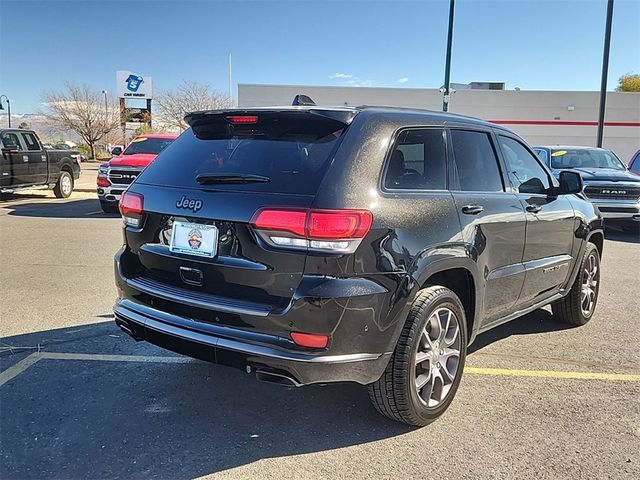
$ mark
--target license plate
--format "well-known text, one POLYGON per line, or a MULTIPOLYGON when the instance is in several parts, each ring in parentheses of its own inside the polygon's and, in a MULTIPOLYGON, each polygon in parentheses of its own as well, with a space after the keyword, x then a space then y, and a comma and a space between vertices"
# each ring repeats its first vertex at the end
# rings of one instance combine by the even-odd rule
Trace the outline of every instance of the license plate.
POLYGON ((174 221, 170 245, 170 251, 180 253, 199 256, 209 257, 213 257, 217 254, 218 230, 214 225, 208 225, 179 221, 174 221))

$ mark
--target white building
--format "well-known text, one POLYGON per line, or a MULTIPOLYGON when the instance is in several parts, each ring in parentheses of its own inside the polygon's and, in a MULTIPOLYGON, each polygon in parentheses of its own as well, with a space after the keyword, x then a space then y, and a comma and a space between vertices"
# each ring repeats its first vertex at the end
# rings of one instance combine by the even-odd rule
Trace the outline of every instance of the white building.
MULTIPOLYGON (((557 144, 594 146, 596 142, 599 101, 599 92, 490 90, 484 89, 458 89, 450 98, 450 112, 473 116, 507 126, 521 135, 532 145, 557 144)), ((352 87, 239 84, 238 89, 238 103, 240 107, 289 105, 296 94, 308 94, 318 105, 333 106, 381 105, 420 108, 440 111, 442 106, 442 93, 437 89, 352 87)), ((607 97, 603 146, 612 149, 626 163, 640 147, 640 93, 618 92, 608 92, 607 97)))

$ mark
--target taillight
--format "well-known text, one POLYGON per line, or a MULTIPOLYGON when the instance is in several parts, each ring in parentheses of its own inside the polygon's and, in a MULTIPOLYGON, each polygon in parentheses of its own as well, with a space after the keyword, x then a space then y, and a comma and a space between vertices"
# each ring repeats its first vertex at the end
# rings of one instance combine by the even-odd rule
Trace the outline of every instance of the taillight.
POLYGON ((342 253, 351 253, 356 250, 361 241, 371 228, 372 222, 372 213, 366 210, 331 210, 309 209, 263 209, 256 213, 252 222, 253 226, 264 240, 272 246, 342 253))
POLYGON ((131 226, 136 228, 141 226, 144 209, 144 199, 142 195, 136 193, 124 192, 120 198, 119 209, 124 221, 125 225, 131 226))

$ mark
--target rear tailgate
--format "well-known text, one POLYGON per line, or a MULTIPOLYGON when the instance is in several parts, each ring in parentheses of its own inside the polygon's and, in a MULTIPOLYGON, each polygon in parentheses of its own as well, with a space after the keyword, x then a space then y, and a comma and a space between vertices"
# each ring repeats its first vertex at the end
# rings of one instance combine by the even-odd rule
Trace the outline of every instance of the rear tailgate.
POLYGON ((285 309, 301 280, 307 252, 302 249, 275 248, 262 240, 251 225, 258 212, 268 206, 301 211, 310 207, 347 125, 346 117, 314 113, 308 110, 281 111, 227 112, 195 114, 189 118, 192 128, 186 131, 141 174, 128 191, 141 197, 144 211, 139 228, 126 227, 127 261, 123 263, 123 274, 143 290, 151 291, 169 301, 179 297, 183 303, 219 311, 240 312, 262 316, 285 309), (215 227, 217 238, 212 257, 196 250, 204 248, 210 225, 215 227), (175 228, 177 236, 186 231, 189 244, 179 252, 171 239, 175 228))

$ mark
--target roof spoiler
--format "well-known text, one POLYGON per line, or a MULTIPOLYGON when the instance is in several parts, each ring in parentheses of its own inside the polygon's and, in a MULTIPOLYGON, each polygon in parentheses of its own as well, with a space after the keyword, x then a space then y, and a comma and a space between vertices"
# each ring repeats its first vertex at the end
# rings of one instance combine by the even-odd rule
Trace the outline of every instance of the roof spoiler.
POLYGON ((299 94, 294 97, 292 104, 292 106, 316 106, 316 104, 309 96, 301 94, 299 94))

